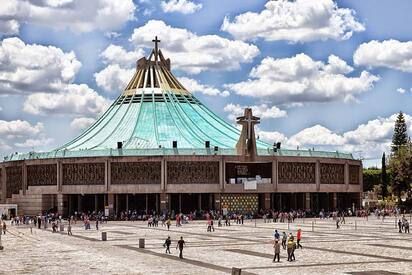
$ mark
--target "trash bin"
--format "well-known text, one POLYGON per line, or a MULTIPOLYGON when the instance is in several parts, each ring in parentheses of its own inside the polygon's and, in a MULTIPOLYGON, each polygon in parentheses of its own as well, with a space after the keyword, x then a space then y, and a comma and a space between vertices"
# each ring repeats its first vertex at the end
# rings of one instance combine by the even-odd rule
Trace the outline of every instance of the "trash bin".
POLYGON ((145 239, 144 238, 140 238, 139 241, 139 248, 145 248, 145 239))
POLYGON ((64 225, 62 224, 60 224, 60 232, 63 232, 64 230, 64 225))
POLYGON ((231 275, 241 275, 241 269, 239 268, 232 267, 232 270, 231 275))
POLYGON ((107 232, 102 232, 101 239, 102 237, 102 241, 107 241, 107 232))

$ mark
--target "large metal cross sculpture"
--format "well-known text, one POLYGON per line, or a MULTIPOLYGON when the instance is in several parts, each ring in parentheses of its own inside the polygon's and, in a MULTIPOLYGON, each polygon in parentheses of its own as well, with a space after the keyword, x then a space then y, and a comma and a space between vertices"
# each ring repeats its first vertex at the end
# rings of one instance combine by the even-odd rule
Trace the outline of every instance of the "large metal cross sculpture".
POLYGON ((237 147, 237 148, 245 154, 248 155, 254 154, 256 151, 256 141, 254 131, 254 125, 259 124, 260 122, 260 118, 255 116, 253 116, 251 108, 246 108, 244 112, 244 116, 238 117, 237 118, 237 123, 241 125, 242 125, 242 130, 237 147))
POLYGON ((155 52, 154 50, 155 58, 155 62, 159 61, 158 60, 158 43, 161 42, 158 38, 157 36, 154 37, 156 38, 151 41, 155 43, 155 52))

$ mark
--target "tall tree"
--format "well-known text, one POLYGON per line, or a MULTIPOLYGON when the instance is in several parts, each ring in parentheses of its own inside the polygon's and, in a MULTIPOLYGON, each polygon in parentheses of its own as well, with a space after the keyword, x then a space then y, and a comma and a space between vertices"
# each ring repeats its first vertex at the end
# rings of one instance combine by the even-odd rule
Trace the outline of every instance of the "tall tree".
POLYGON ((389 164, 391 170, 392 178, 392 189, 397 193, 400 203, 401 193, 403 191, 408 191, 411 185, 412 179, 412 143, 408 141, 408 143, 401 147, 399 147, 397 151, 392 155, 390 159, 389 164))
POLYGON ((388 186, 387 177, 386 166, 386 162, 385 151, 382 156, 382 170, 381 174, 382 190, 382 199, 384 200, 387 196, 387 184, 388 186))
POLYGON ((404 116, 401 110, 398 115, 395 123, 394 132, 392 139, 392 152, 396 152, 402 146, 408 143, 408 136, 407 131, 408 131, 404 116))

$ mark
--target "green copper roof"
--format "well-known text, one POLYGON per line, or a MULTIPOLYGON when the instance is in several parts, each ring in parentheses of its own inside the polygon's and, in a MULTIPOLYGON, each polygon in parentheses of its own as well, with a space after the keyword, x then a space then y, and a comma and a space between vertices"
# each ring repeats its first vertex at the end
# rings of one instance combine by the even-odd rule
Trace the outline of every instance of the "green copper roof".
MULTIPOLYGON (((64 145, 50 152, 41 153, 13 154, 5 158, 5 161, 28 159, 36 159, 74 157, 124 156, 192 155, 236 155, 236 144, 239 140, 240 132, 237 128, 228 123, 211 111, 190 93, 173 75, 170 70, 170 60, 164 58, 160 50, 153 51, 148 59, 142 58, 137 63, 137 70, 123 92, 100 118, 81 135, 64 145), (117 150, 118 142, 122 142, 122 150, 117 150), (207 140, 210 144, 210 149, 204 147, 207 140), (177 148, 173 148, 173 141, 177 141, 177 148)), ((329 157, 353 159, 352 155, 335 152, 323 152, 303 150, 280 150, 273 152, 273 145, 257 140, 257 154, 263 156, 276 155, 285 156, 329 157)))

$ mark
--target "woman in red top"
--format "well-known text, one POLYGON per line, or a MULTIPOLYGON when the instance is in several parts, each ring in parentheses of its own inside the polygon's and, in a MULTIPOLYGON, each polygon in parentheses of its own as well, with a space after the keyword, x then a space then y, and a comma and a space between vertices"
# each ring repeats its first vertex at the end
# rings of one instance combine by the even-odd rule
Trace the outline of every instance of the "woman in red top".
POLYGON ((302 245, 300 244, 301 236, 301 229, 298 229, 297 236, 297 248, 301 248, 302 250, 302 245))

